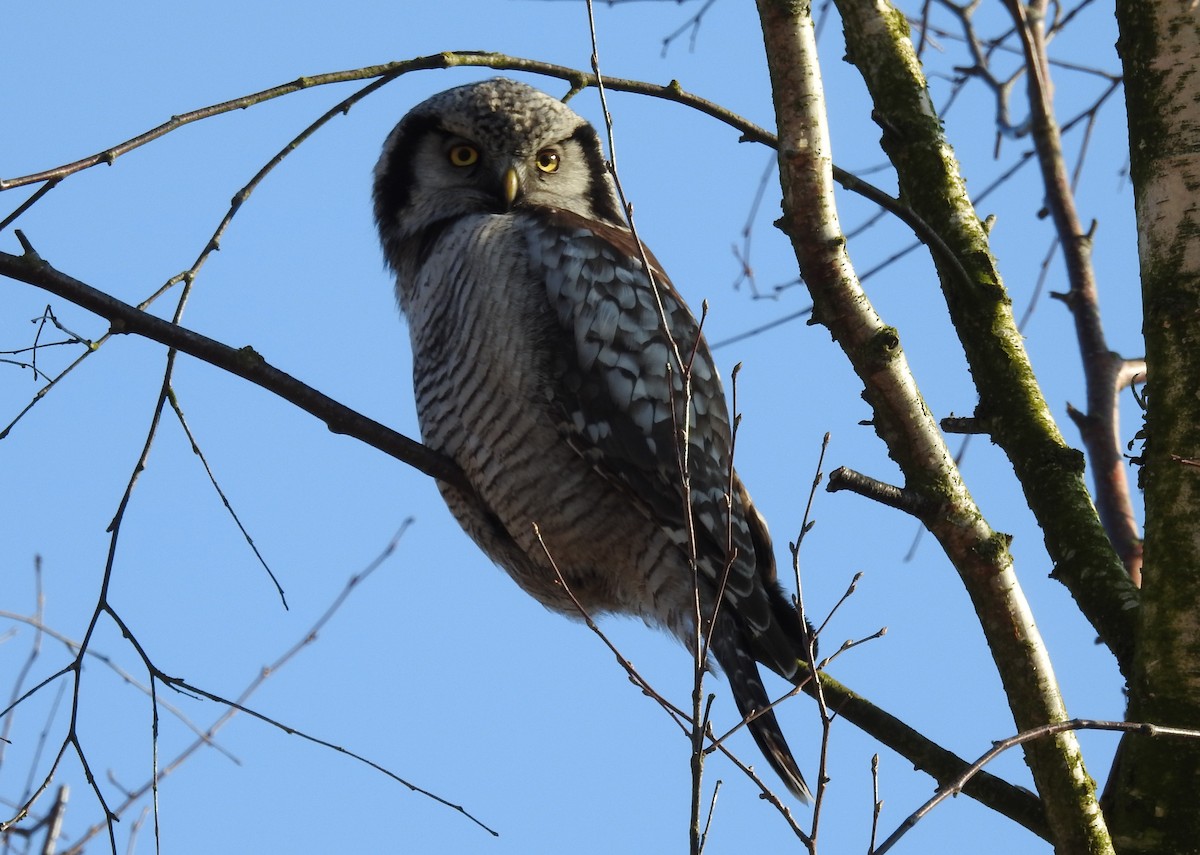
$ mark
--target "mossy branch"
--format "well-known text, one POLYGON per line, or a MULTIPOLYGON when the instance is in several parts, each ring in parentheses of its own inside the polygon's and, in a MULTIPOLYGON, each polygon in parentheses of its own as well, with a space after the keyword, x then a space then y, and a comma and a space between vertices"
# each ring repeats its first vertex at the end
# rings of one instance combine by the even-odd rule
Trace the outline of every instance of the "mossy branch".
POLYGON ((852 0, 838 3, 846 25, 848 56, 862 74, 873 97, 884 149, 898 172, 902 201, 938 232, 969 272, 970 282, 964 282, 958 270, 933 254, 952 321, 970 366, 979 397, 976 418, 1009 457, 1030 507, 1043 531, 1048 553, 1055 566, 1053 576, 1065 585, 1127 676, 1130 672, 1138 594, 1101 524, 1083 477, 1084 457, 1066 444, 1035 379, 996 264, 989 248, 987 231, 974 210, 928 94, 903 15, 895 9, 852 0))
MULTIPOLYGON (((1015 575, 1005 536, 991 529, 965 487, 937 425, 922 400, 900 346, 900 335, 879 318, 856 278, 845 247, 832 195, 832 161, 809 4, 776 0, 758 0, 779 126, 779 159, 784 201, 783 228, 792 239, 801 271, 814 301, 814 319, 828 328, 862 379, 876 430, 905 475, 905 488, 925 497, 929 504, 920 516, 953 563, 975 607, 1018 725, 1025 729, 1067 719, 1047 653, 1015 575)), ((937 159, 919 176, 926 182, 937 176, 937 196, 958 201, 913 209, 934 227, 966 210, 975 226, 975 251, 987 256, 986 235, 970 208, 926 92, 903 16, 883 3, 846 0, 840 3, 852 60, 870 52, 864 71, 884 125, 908 143, 919 135, 921 148, 932 150, 937 159)), ((1026 746, 1026 755, 1047 812, 1052 838, 1062 853, 1112 852, 1075 737, 1069 731, 1048 742, 1026 746)), ((935 253, 935 261, 954 286, 944 285, 949 296, 978 290, 992 312, 1008 313, 1008 301, 996 276, 981 278, 968 266, 974 282, 967 282, 935 253)), ((1000 338, 1001 353, 1020 366, 1024 360, 1014 325, 1013 336, 1000 338)), ((917 176, 910 172, 902 176, 902 188, 917 176)), ((1054 427, 1042 408, 1045 426, 1054 427)), ((965 252, 959 257, 978 263, 965 252)))
MULTIPOLYGON (((1045 533, 1047 548, 1062 577, 1125 670, 1130 667, 1133 637, 1132 618, 1138 595, 1109 541, 1083 482, 1083 457, 1065 444, 1036 382, 1011 310, 1011 304, 989 249, 987 231, 975 213, 936 114, 903 15, 883 2, 838 0, 846 30, 847 52, 867 83, 883 133, 882 144, 897 171, 902 199, 941 234, 962 260, 973 281, 968 282, 934 256, 952 322, 964 348, 981 401, 976 414, 1009 457, 1029 503, 1045 533)), ((1024 730, 1064 720, 1067 714, 1046 655, 1014 576, 1008 604, 987 594, 988 580, 971 578, 964 574, 1019 728, 1024 730), (1012 629, 1018 630, 1020 641, 1013 645, 1012 629)), ((1112 846, 1074 734, 1066 730, 1053 739, 1025 745, 1026 756, 1047 813, 1058 852, 1111 853, 1112 846)))

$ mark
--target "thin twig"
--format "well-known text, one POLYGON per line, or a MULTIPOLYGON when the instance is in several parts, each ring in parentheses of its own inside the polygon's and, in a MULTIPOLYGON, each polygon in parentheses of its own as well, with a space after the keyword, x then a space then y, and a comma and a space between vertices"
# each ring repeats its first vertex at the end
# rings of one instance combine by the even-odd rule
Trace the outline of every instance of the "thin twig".
POLYGON ((168 400, 182 427, 193 451, 200 460, 212 486, 255 556, 274 584, 285 610, 288 606, 284 589, 263 556, 233 507, 224 491, 219 484, 209 463, 185 418, 183 411, 173 388, 168 388, 168 400))
MULTIPOLYGON (((268 665, 264 665, 225 711, 194 741, 161 768, 158 777, 159 782, 178 769, 198 750, 214 743, 213 738, 231 719, 244 710, 246 702, 268 679, 279 672, 301 652, 313 644, 324 628, 337 613, 355 590, 384 564, 394 553, 413 520, 408 517, 400 526, 380 553, 364 568, 350 577, 343 588, 326 609, 308 629, 299 636, 298 640, 268 665)), ((63 855, 79 855, 87 842, 105 827, 101 824, 92 826, 76 839, 71 849, 63 855)), ((118 814, 122 813, 150 790, 152 783, 148 782, 129 793, 127 800, 115 808, 118 814)), ((496 833, 482 824, 458 805, 448 804, 494 835, 496 833)), ((447 804, 434 795, 435 802, 447 804)))
POLYGON ((872 817, 870 837, 868 849, 868 855, 873 855, 876 851, 876 842, 883 803, 879 794, 879 754, 873 754, 870 763, 872 790, 872 817))
POLYGON ((1077 719, 1040 726, 998 741, 955 779, 940 787, 935 795, 903 821, 900 825, 875 851, 875 855, 883 855, 910 829, 940 803, 962 791, 967 782, 992 760, 1007 750, 1035 740, 1049 737, 1066 732, 1082 730, 1098 730, 1140 734, 1156 737, 1172 737, 1192 739, 1200 739, 1200 730, 1161 726, 1148 723, 1077 719))

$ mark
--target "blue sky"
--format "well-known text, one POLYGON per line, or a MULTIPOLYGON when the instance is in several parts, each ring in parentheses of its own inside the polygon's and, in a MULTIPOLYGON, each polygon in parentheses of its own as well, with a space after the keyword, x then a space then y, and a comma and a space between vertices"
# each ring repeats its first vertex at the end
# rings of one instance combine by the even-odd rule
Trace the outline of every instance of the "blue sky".
MULTIPOLYGON (((500 837, 349 758, 240 715, 217 736, 223 751, 201 750, 160 785, 163 852, 684 852, 689 748, 675 725, 635 689, 594 635, 529 600, 460 533, 428 479, 234 377, 181 357, 173 384, 194 435, 238 515, 288 594, 286 612, 172 416, 165 418, 121 530, 109 599, 162 670, 231 698, 303 635, 344 586, 380 553, 406 518, 414 520, 382 567, 356 590, 315 641, 269 679, 248 704, 265 715, 362 755, 471 812, 500 837)), ((540 0, 384 3, 262 5, 216 1, 187 7, 132 2, 113 7, 42 2, 3 11, 9 42, 0 58, 0 176, 15 177, 97 152, 183 112, 308 75, 469 47, 587 68, 591 48, 583 4, 540 0)), ((199 275, 183 324, 236 347, 250 345, 279 369, 414 437, 408 342, 376 244, 369 200, 371 171, 385 135, 408 108, 435 91, 491 75, 469 68, 413 74, 391 83, 311 138, 257 189, 199 275)), ((831 621, 823 648, 888 627, 887 635, 839 659, 831 673, 950 749, 972 758, 1014 729, 963 588, 929 537, 906 563, 915 523, 851 495, 819 493, 800 561, 808 610, 823 616, 861 570, 859 590, 831 621)), ((32 613, 39 555, 47 626, 78 639, 93 609, 109 544, 107 529, 146 435, 166 356, 158 344, 117 336, 36 406, 0 445, 0 611, 32 613)), ((360 84, 312 90, 190 126, 59 186, 17 222, 42 255, 62 271, 134 303, 192 264, 239 188, 291 137, 360 84)), ((807 306, 803 288, 772 289, 796 278, 789 246, 773 227, 779 191, 771 184, 753 224, 753 264, 762 300, 740 287, 734 252, 770 155, 709 118, 643 97, 612 94, 619 167, 642 234, 693 307, 709 300, 708 340, 718 342, 807 306)), ((771 526, 781 562, 799 527, 823 434, 833 434, 826 469, 843 464, 888 481, 897 471, 869 427, 859 384, 823 329, 795 322, 715 351, 724 375, 740 361, 738 468, 771 526)), ((662 41, 699 6, 641 2, 597 10, 604 72, 662 83, 672 79, 768 128, 773 124, 760 38, 749 4, 713 4, 690 51, 686 35, 662 54, 662 41)), ((1118 719, 1123 706, 1117 670, 1050 571, 1038 531, 998 450, 976 440, 963 467, 969 486, 994 528, 1014 534, 1013 554, 1073 715, 1118 719)), ((1081 215, 1099 220, 1096 260, 1111 346, 1125 355, 1140 354, 1136 251, 1120 98, 1102 108, 1082 180, 1081 215)), ((917 252, 866 280, 868 293, 886 322, 896 325, 929 407, 937 416, 969 414, 976 400, 928 261, 917 252)), ((878 750, 886 832, 933 792, 933 782, 841 721, 834 724, 822 851, 865 851, 871 812, 870 756, 878 750)), ((79 736, 110 803, 150 777, 150 700, 100 661, 88 661, 79 706, 79 736)), ((1018 311, 1026 307, 1052 236, 1031 166, 978 207, 997 216, 993 246, 1018 311)), ((844 62, 839 23, 830 19, 821 35, 836 162, 892 189, 856 71, 844 62)), ((709 852, 801 851, 787 827, 728 763, 712 760, 709 777, 722 783, 709 852)), ((900 851, 1049 852, 1027 833, 961 797, 917 825, 900 851)), ((0 770, 0 797, 41 776, 66 731, 69 700, 52 685, 17 710, 0 770)), ((1043 298, 1026 332, 1034 364, 1068 441, 1077 441, 1064 409, 1084 396, 1070 320, 1060 304, 1043 298)), ((1006 138, 994 159, 993 103, 978 86, 956 101, 946 126, 974 194, 986 187, 1028 143, 1006 138)), ((603 628, 659 691, 683 704, 691 688, 689 658, 674 641, 631 620, 607 619, 603 628)), ((70 330, 99 339, 105 322, 33 288, 0 282, 0 350, 28 346, 46 303, 70 330)), ((1117 71, 1111 10, 1091 6, 1053 47, 1056 56, 1117 71)), ((780 717, 810 781, 816 777, 820 724, 811 702, 794 698, 780 717)), ((54 781, 71 785, 66 842, 103 816, 71 755, 54 781)), ((35 639, 28 625, 0 619, 0 686, 11 686, 35 639)), ((890 224, 851 239, 857 270, 868 271, 911 241, 890 224)), ((30 372, 0 362, 0 422, 7 424, 39 389, 30 372)), ((91 647, 143 682, 145 669, 111 621, 102 621, 91 647)), ((1058 98, 1068 116, 1103 87, 1090 76, 1059 69, 1058 98)), ((158 757, 165 764, 193 739, 176 717, 163 713, 158 757)), ((223 713, 219 705, 167 692, 167 699, 203 728, 223 713)), ((64 647, 45 638, 25 686, 69 662, 64 647)), ((1114 737, 1082 735, 1092 776, 1105 777, 1114 737)), ((847 195, 841 215, 848 232, 873 212, 847 195)), ((1021 758, 1009 755, 993 771, 1028 784, 1021 758)), ((963 59, 950 39, 930 62, 943 70, 963 59)), ((41 352, 39 366, 52 373, 72 358, 62 349, 41 352)), ((732 724, 733 704, 717 678, 716 718, 732 724)), ((749 739, 737 735, 734 750, 766 772, 749 739)), ((0 193, 0 214, 14 209, 29 191, 0 193)), ((595 93, 584 93, 573 106, 597 121, 595 93)), ((122 852, 141 807, 117 826, 122 852)), ((149 824, 138 832, 136 852, 154 851, 149 824)), ((932 81, 938 105, 950 89, 944 77, 932 81)), ((1056 261, 1047 288, 1066 289, 1056 261)), ((10 229, 0 249, 19 251, 10 229)), ((171 295, 154 308, 169 317, 171 295)))

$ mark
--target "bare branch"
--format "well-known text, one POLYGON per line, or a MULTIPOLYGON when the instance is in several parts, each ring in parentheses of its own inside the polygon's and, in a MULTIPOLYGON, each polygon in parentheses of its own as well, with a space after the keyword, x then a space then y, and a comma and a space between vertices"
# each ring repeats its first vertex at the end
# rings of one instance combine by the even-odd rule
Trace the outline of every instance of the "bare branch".
POLYGON ((1091 259, 1092 233, 1083 229, 1077 210, 1052 101, 1044 22, 1017 0, 1005 0, 1015 24, 1029 72, 1028 89, 1034 141, 1046 191, 1046 199, 1063 252, 1071 288, 1066 301, 1075 323, 1087 386, 1087 414, 1073 415, 1088 453, 1096 489, 1096 505, 1103 526, 1132 579, 1139 580, 1143 546, 1133 511, 1119 431, 1118 400, 1115 373, 1118 360, 1109 350, 1102 327, 1094 269, 1091 259))
POLYGON ((831 472, 827 489, 830 493, 847 490, 893 508, 903 511, 920 519, 937 509, 924 495, 891 485, 845 467, 840 467, 831 472))
POLYGON ((464 478, 451 461, 420 444, 350 409, 270 365, 249 346, 236 349, 149 314, 56 270, 29 248, 22 257, 0 252, 0 274, 34 285, 66 299, 108 320, 113 333, 133 333, 153 340, 244 378, 272 392, 325 422, 332 432, 352 436, 417 469, 470 495, 471 491, 464 478))
POLYGON ((1044 725, 996 742, 993 747, 954 780, 940 787, 936 794, 901 823, 899 827, 873 852, 877 855, 881 855, 891 849, 897 841, 940 803, 962 791, 962 786, 997 756, 1011 748, 1068 731, 1087 730, 1113 731, 1161 738, 1168 737, 1191 739, 1200 739, 1200 730, 1160 726, 1148 723, 1107 721, 1083 719, 1073 719, 1068 721, 1044 725))

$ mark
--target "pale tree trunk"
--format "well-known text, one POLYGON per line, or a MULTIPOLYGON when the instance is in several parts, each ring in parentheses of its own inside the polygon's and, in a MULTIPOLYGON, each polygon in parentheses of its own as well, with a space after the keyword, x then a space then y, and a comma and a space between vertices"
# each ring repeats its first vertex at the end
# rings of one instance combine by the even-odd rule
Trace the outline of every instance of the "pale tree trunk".
MULTIPOLYGON (((1200 11, 1193 0, 1118 0, 1119 47, 1124 68, 1130 132, 1131 173, 1135 191, 1149 384, 1142 477, 1146 503, 1145 558, 1135 666, 1130 686, 1129 717, 1133 720, 1195 728, 1200 725, 1200 183, 1200 11)), ((1200 853, 1200 742, 1137 736, 1126 739, 1114 786, 1110 788, 1112 826, 1120 852, 1200 853)))

